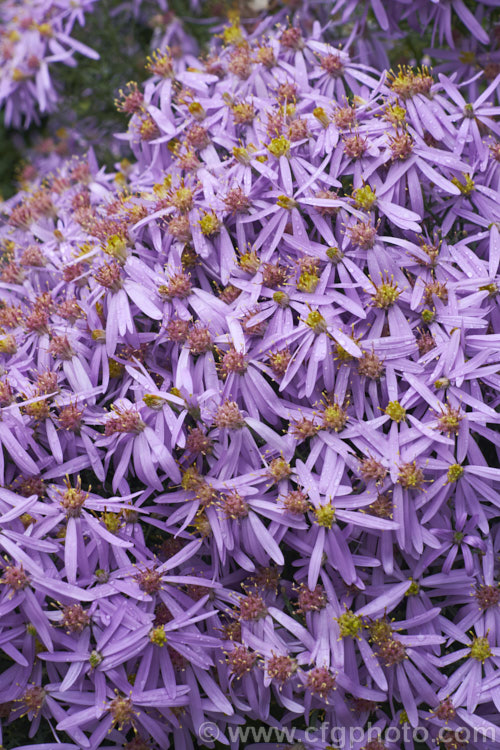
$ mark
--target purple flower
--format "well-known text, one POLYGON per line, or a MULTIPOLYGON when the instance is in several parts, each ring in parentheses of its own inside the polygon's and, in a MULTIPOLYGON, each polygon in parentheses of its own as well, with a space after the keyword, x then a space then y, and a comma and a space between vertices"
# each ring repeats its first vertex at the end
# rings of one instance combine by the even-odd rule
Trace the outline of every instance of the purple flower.
MULTIPOLYGON (((12 719, 27 713, 33 737, 43 720, 80 747, 190 747, 204 742, 203 727, 211 721, 221 741, 234 744, 234 730, 243 723, 287 730, 310 725, 319 714, 331 726, 360 729, 356 750, 402 747, 390 738, 394 728, 429 726, 430 737, 456 743, 460 726, 498 733, 499 687, 498 487, 499 323, 498 144, 496 78, 466 80, 467 66, 436 75, 429 67, 384 70, 386 51, 406 24, 417 34, 427 26, 449 41, 454 16, 485 46, 488 4, 471 11, 461 3, 341 2, 302 5, 300 11, 232 20, 218 29, 206 59, 161 48, 150 57, 145 85, 131 84, 119 95, 133 157, 110 172, 99 168, 94 155, 65 162, 52 155, 25 170, 21 190, 2 205, 0 283, 0 545, 2 549, 0 648, 3 654, 0 697, 12 719)), ((57 4, 46 49, 72 60, 71 30, 90 6, 57 4)), ((35 99, 52 90, 45 77, 39 90, 24 79, 8 96, 31 94, 14 109, 19 121, 34 114, 35 99)), ((19 51, 45 33, 42 19, 6 43, 19 51)), ((183 41, 179 23, 171 19, 164 42, 183 41)), ((138 4, 120 9, 141 18, 147 6, 138 4)), ((8 30, 18 22, 8 4, 8 30)), ((294 738, 311 746, 303 728, 294 738)))
POLYGON ((84 11, 90 11, 95 0, 85 0, 74 8, 49 0, 31 4, 20 13, 16 2, 7 2, 2 5, 2 21, 5 37, 1 53, 3 72, 0 87, 0 106, 5 107, 5 119, 7 124, 17 128, 28 127, 32 120, 39 122, 39 113, 54 111, 58 98, 57 93, 50 76, 50 66, 59 62, 74 66, 73 54, 77 52, 93 59, 100 58, 94 50, 70 36, 75 20, 84 25, 84 11))

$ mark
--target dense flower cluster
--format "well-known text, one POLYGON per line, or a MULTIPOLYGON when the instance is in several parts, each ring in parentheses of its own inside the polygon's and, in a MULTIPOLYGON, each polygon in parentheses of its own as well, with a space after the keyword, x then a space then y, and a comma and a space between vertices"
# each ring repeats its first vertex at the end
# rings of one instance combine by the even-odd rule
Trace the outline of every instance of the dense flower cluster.
POLYGON ((76 23, 84 25, 85 13, 91 11, 96 0, 76 0, 70 3, 53 0, 33 0, 21 3, 17 0, 4 0, 0 6, 0 108, 5 108, 5 123, 16 128, 26 127, 33 121, 39 121, 39 114, 54 111, 58 98, 57 88, 51 77, 51 67, 56 63, 75 66, 75 52, 94 59, 100 57, 93 49, 72 37, 71 33, 76 23))
MULTIPOLYGON (((437 69, 448 73, 456 71, 471 76, 479 70, 492 79, 500 70, 499 25, 491 27, 491 8, 496 6, 496 0, 481 0, 473 13, 462 0, 447 2, 427 0, 409 4, 404 0, 335 0, 314 0, 292 1, 282 6, 263 0, 248 0, 240 4, 247 25, 285 23, 292 17, 297 25, 309 35, 315 19, 322 24, 324 33, 362 63, 389 67, 388 43, 404 39, 408 29, 420 32, 431 29, 434 46, 427 51, 441 63, 437 69)), ((0 6, 0 109, 5 109, 5 123, 16 128, 27 127, 33 122, 39 122, 41 115, 53 112, 58 104, 61 86, 51 75, 55 62, 75 67, 75 52, 97 60, 100 56, 92 48, 71 36, 75 24, 84 25, 85 14, 99 10, 99 0, 31 0, 20 4, 18 0, 4 0, 0 6)), ((181 21, 169 7, 167 0, 126 0, 113 10, 113 16, 133 17, 154 28, 153 44, 163 48, 169 44, 175 54, 196 53, 197 45, 193 38, 186 34, 181 21)), ((202 14, 203 7, 199 0, 188 0, 183 10, 192 17, 202 14)), ((217 26, 218 17, 204 18, 203 23, 217 26)))
MULTIPOLYGON (((187 748, 215 744, 200 731, 207 720, 217 727, 219 741, 232 744, 239 724, 309 727, 319 715, 333 726, 379 728, 380 738, 357 739, 354 750, 401 750, 385 734, 396 726, 427 727, 431 736, 458 750, 463 726, 487 733, 489 749, 500 748, 499 436, 500 334, 500 137, 499 77, 458 78, 422 67, 380 71, 367 58, 330 43, 320 24, 254 22, 245 27, 234 14, 203 59, 158 48, 147 61, 147 84, 128 83, 118 102, 130 120, 122 138, 135 154, 110 174, 93 158, 45 161, 24 176, 24 189, 2 205, 0 287, 0 564, 0 646, 9 662, 0 675, 0 723, 28 714, 33 738, 45 719, 68 748, 187 748)), ((458 0, 442 3, 390 3, 446 33, 451 8, 486 43, 458 0)), ((335 10, 348 14, 370 5, 382 29, 384 3, 337 3, 335 10)), ((300 747, 325 747, 302 733, 300 747)))
POLYGON ((333 26, 347 29, 345 41, 350 51, 355 50, 362 60, 388 66, 390 45, 404 39, 410 29, 420 33, 431 32, 432 47, 431 54, 441 58, 446 69, 452 72, 463 72, 466 67, 472 76, 477 69, 483 69, 486 75, 491 74, 494 68, 499 72, 498 27, 494 26, 492 12, 498 5, 497 0, 480 0, 469 4, 461 0, 420 0, 410 3, 405 0, 338 0, 328 5, 333 26))

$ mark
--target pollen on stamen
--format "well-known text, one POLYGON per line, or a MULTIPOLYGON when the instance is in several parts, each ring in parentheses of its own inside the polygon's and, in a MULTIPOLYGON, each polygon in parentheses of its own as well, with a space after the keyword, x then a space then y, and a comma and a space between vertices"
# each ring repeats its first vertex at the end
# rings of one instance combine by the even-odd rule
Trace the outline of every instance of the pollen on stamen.
POLYGON ((321 333, 325 333, 328 329, 327 323, 324 317, 317 311, 310 312, 305 320, 305 324, 312 329, 315 334, 318 335, 321 333))
POLYGON ((261 307, 258 305, 244 313, 242 320, 242 328, 249 337, 263 337, 266 331, 268 324, 268 320, 255 320, 256 316, 261 312, 261 307))
POLYGON ((155 139, 161 136, 161 132, 157 124, 151 115, 148 113, 141 116, 139 127, 138 129, 141 140, 147 142, 155 139))
POLYGON ((246 273, 253 275, 259 270, 260 266, 260 260, 258 254, 253 250, 249 250, 240 256, 239 263, 240 268, 246 273))
POLYGON ((479 661, 484 664, 487 659, 492 656, 491 648, 487 638, 485 637, 474 637, 472 643, 470 647, 470 652, 469 657, 479 661))
POLYGON ((330 119, 323 107, 316 107, 313 111, 313 115, 324 128, 327 129, 330 123, 330 119))
POLYGON ((230 518, 234 520, 238 520, 247 516, 249 511, 248 505, 243 497, 238 492, 234 491, 222 497, 221 508, 227 518, 230 518))
POLYGON ((270 678, 281 684, 283 684, 293 676, 297 669, 297 661, 290 656, 273 653, 267 662, 267 672, 270 678))
POLYGON ((445 283, 435 280, 425 285, 424 291, 424 300, 426 304, 432 304, 433 300, 433 296, 435 296, 439 299, 445 302, 448 300, 448 291, 445 283))
POLYGON ((376 651, 377 655, 386 667, 394 666, 403 662, 407 658, 405 646, 399 641, 391 637, 377 643, 376 651))
POLYGON ((281 498, 284 508, 287 512, 296 515, 303 515, 309 510, 310 506, 307 496, 305 493, 299 490, 293 490, 289 493, 281 498))
POLYGON ((180 299, 185 299, 191 294, 192 288, 191 275, 182 271, 177 271, 170 276, 168 283, 159 287, 158 292, 163 299, 170 300, 175 298, 180 299))
POLYGON ((296 50, 303 48, 304 43, 300 29, 293 27, 289 27, 283 31, 280 40, 281 45, 286 48, 296 50))
POLYGON ((377 234, 377 227, 367 222, 360 221, 354 224, 347 230, 352 243, 356 246, 364 250, 367 250, 373 248, 377 234))
POLYGON ((257 654, 249 651, 246 646, 236 646, 233 650, 226 654, 226 658, 231 673, 235 678, 240 679, 246 674, 251 671, 257 660, 257 654))
POLYGON ((81 633, 90 622, 90 618, 88 613, 83 608, 80 604, 74 604, 72 605, 68 605, 63 608, 61 625, 69 632, 81 633))
POLYGON ((232 373, 241 375, 246 372, 248 365, 245 355, 241 352, 237 352, 235 348, 231 348, 223 355, 220 367, 221 375, 226 376, 232 373))
POLYGON ((186 133, 186 141, 188 145, 197 150, 202 150, 210 144, 211 140, 206 128, 199 124, 193 124, 186 133))
POLYGON ((280 377, 284 375, 289 365, 292 358, 291 352, 287 349, 283 349, 276 352, 271 352, 268 357, 270 366, 273 372, 276 377, 280 377))
POLYGON ((94 273, 94 277, 98 284, 105 288, 109 289, 113 292, 117 292, 122 286, 121 270, 120 266, 115 260, 99 267, 94 273))
POLYGON ((4 307, 0 306, 0 325, 4 328, 15 328, 19 325, 24 322, 25 315, 20 307, 15 307, 12 305, 5 305, 4 307))
POLYGON ((167 636, 163 625, 158 625, 151 630, 149 634, 149 641, 160 648, 165 646, 167 642, 167 636))
POLYGON ((314 512, 315 518, 315 522, 320 526, 329 529, 331 529, 335 521, 335 510, 330 501, 330 503, 315 508, 314 512))
POLYGON ((146 425, 141 418, 140 414, 135 409, 129 408, 120 408, 114 407, 113 410, 114 415, 107 419, 105 423, 105 436, 109 436, 118 433, 125 433, 138 434, 144 430, 146 425))
POLYGON ((446 722, 455 718, 456 714, 456 710, 450 698, 446 698, 440 702, 436 708, 431 711, 438 718, 446 722))
POLYGON ((199 121, 203 121, 206 116, 206 112, 201 104, 196 101, 192 101, 188 106, 188 110, 195 120, 199 121))
POLYGON ((464 467, 457 463, 456 463, 449 466, 447 473, 447 483, 454 483, 458 481, 462 477, 464 473, 464 467))
POLYGON ((8 406, 10 404, 15 400, 14 394, 10 385, 8 381, 0 381, 0 407, 8 406))
POLYGON ((319 426, 315 424, 314 420, 304 417, 292 423, 291 427, 291 431, 294 436, 300 440, 304 440, 310 437, 313 437, 318 432, 319 426))
POLYGON ((192 238, 191 225, 188 215, 173 216, 167 223, 167 230, 174 238, 181 242, 189 242, 192 238))
POLYGON ((421 490, 424 482, 424 474, 421 468, 417 466, 416 461, 405 463, 399 466, 398 480, 403 488, 411 490, 421 490))
POLYGON ((241 290, 229 283, 221 292, 219 298, 225 303, 229 305, 233 303, 241 294, 241 290))
POLYGON ((290 150, 290 141, 281 135, 271 140, 267 147, 270 153, 278 159, 282 156, 288 155, 290 150))
POLYGON ((153 74, 163 78, 168 78, 173 76, 173 61, 168 51, 157 50, 153 51, 152 55, 147 57, 146 69, 150 71, 153 74))
POLYGON ((367 149, 367 140, 358 134, 346 136, 343 138, 344 144, 344 150, 347 156, 355 160, 360 159, 365 153, 367 149))
POLYGON ((386 746, 384 742, 380 739, 378 738, 373 738, 375 739, 371 739, 362 749, 363 750, 386 750, 386 746))
POLYGON ((363 186, 354 190, 352 194, 352 198, 356 207, 368 211, 372 210, 376 205, 377 200, 375 190, 368 185, 363 186))
POLYGON ((213 440, 205 434, 201 428, 192 428, 189 433, 186 439, 186 449, 191 453, 198 455, 200 454, 205 455, 211 454, 213 450, 213 440))
POLYGON ((353 638, 359 638, 359 632, 364 628, 362 618, 350 610, 347 610, 339 616, 336 620, 339 626, 340 634, 342 638, 352 637, 353 638))
POLYGON ((33 685, 26 689, 20 700, 23 704, 29 717, 33 718, 38 716, 44 705, 47 693, 42 686, 33 685))
POLYGON ((68 265, 64 268, 62 273, 63 279, 66 283, 70 283, 79 277, 83 274, 85 269, 83 263, 76 262, 68 265))
POLYGON ((228 429, 237 430, 242 428, 245 424, 244 418, 240 411, 236 402, 230 401, 226 401, 219 406, 215 418, 215 423, 219 429, 228 429))
POLYGON ((423 331, 416 339, 416 342, 420 356, 423 356, 436 347, 436 342, 432 334, 427 331, 423 331))
POLYGON ((223 199, 227 208, 232 214, 243 213, 247 212, 251 204, 250 200, 241 187, 233 187, 223 199))
POLYGON ((246 45, 242 44, 231 53, 228 65, 228 71, 242 80, 246 80, 250 75, 253 65, 253 59, 250 47, 246 45))
POLYGON ((39 422, 42 422, 51 416, 49 400, 45 398, 40 399, 26 404, 21 405, 22 412, 28 416, 39 422))
POLYGON ((14 227, 19 229, 28 230, 36 217, 31 207, 25 203, 21 203, 13 208, 9 217, 9 224, 14 227))
POLYGON ((21 285, 25 279, 26 275, 25 270, 18 264, 14 262, 10 262, 3 266, 0 276, 0 280, 6 283, 16 285, 21 285))
POLYGON ((178 189, 170 193, 170 204, 176 208, 180 213, 185 214, 189 212, 193 206, 194 202, 194 194, 192 189, 185 186, 183 181, 178 189))
POLYGON ((331 403, 327 402, 324 406, 322 413, 321 412, 322 421, 321 428, 327 430, 332 430, 336 432, 342 431, 345 427, 349 419, 349 417, 346 409, 342 408, 338 403, 331 403))
POLYGON ((290 464, 283 458, 276 458, 271 461, 269 465, 267 473, 269 478, 274 482, 278 482, 288 478, 291 475, 292 471, 290 464))
POLYGON ((242 621, 255 621, 261 619, 267 615, 267 608, 263 599, 259 594, 250 594, 239 601, 239 616, 242 621))
POLYGON ((166 336, 168 340, 178 343, 183 343, 188 340, 189 332, 189 322, 181 319, 170 319, 165 328, 166 332, 166 336))
POLYGON ((497 585, 479 585, 475 591, 475 598, 480 609, 484 611, 497 606, 500 601, 500 587, 497 585))
POLYGON ((325 590, 321 584, 317 584, 313 590, 310 590, 306 584, 302 583, 297 590, 298 594, 297 607, 297 611, 303 614, 319 611, 327 606, 327 600, 325 590))
POLYGON ((57 314, 65 320, 69 322, 73 325, 77 320, 85 317, 85 314, 75 298, 62 301, 57 307, 57 314))
POLYGON ((391 150, 393 160, 403 160, 409 157, 413 150, 413 140, 409 134, 405 131, 401 133, 398 133, 394 136, 389 136, 389 146, 391 150))
POLYGON ((64 361, 68 361, 72 359, 75 353, 67 337, 63 335, 61 336, 53 336, 49 345, 49 352, 54 357, 64 361))
MULTIPOLYGON (((196 492, 196 498, 199 502, 202 509, 205 509, 214 504, 218 500, 218 495, 216 491, 210 483, 203 481, 198 485, 196 492)), ((204 516, 202 513, 199 517, 202 522, 204 516)))
POLYGON ((379 494, 374 502, 368 506, 367 511, 372 515, 374 515, 380 518, 392 518, 393 512, 393 504, 391 498, 387 495, 379 494))
POLYGON ((406 419, 406 409, 397 401, 390 401, 387 406, 384 413, 388 416, 394 421, 398 424, 406 419))
POLYGON ((329 75, 334 78, 340 78, 344 73, 344 64, 339 54, 331 53, 325 55, 320 58, 320 65, 323 70, 329 75))
POLYGON ((265 567, 259 567, 254 575, 249 579, 252 586, 254 586, 257 590, 270 591, 277 593, 280 580, 279 570, 276 568, 267 566, 265 567))
POLYGON ((0 353, 7 354, 11 355, 16 353, 18 348, 17 343, 15 336, 11 334, 8 334, 0 339, 0 353))
POLYGON ((461 730, 457 730, 445 728, 442 728, 440 732, 440 740, 444 749, 449 750, 466 750, 467 746, 469 746, 469 742, 461 730))
POLYGON ((134 577, 140 589, 149 595, 160 591, 162 587, 162 577, 160 573, 153 568, 148 568, 139 571, 134 577))
POLYGON ((138 735, 137 735, 123 745, 124 750, 151 750, 151 745, 144 739, 138 735))
POLYGON ((132 699, 124 696, 122 696, 117 693, 115 698, 111 700, 107 706, 106 711, 111 714, 113 726, 117 726, 118 730, 122 730, 124 726, 133 723, 134 718, 136 715, 133 705, 132 699))
POLYGON ((49 314, 46 309, 35 307, 31 313, 26 316, 25 321, 25 327, 28 332, 35 333, 39 335, 46 335, 49 331, 49 314))
POLYGON ((418 94, 428 95, 434 82, 427 68, 424 66, 414 72, 409 66, 399 66, 397 74, 391 71, 388 78, 391 89, 395 93, 403 100, 411 99, 418 94))
POLYGON ((64 407, 60 408, 57 419, 62 429, 77 433, 80 431, 81 421, 85 409, 84 407, 80 409, 75 402, 64 407))
POLYGON ((379 380, 381 377, 385 369, 382 361, 374 352, 364 352, 361 358, 357 359, 358 370, 359 374, 372 380, 379 380))
POLYGON ((58 385, 58 377, 57 373, 53 371, 48 370, 43 372, 39 372, 37 376, 37 387, 38 391, 42 394, 48 394, 56 392, 59 390, 58 385))
POLYGON ((209 351, 212 349, 213 343, 212 337, 207 327, 198 324, 190 328, 187 338, 187 343, 189 347, 191 354, 201 354, 209 351))
POLYGON ((16 486, 16 490, 22 497, 29 497, 32 495, 36 495, 43 498, 46 494, 46 488, 44 482, 40 476, 32 476, 30 477, 20 477, 16 486))
POLYGON ((331 673, 327 667, 315 667, 307 673, 306 684, 307 689, 312 693, 319 696, 323 700, 327 700, 329 694, 336 688, 336 678, 331 673))
POLYGON ((260 46, 257 51, 256 57, 256 61, 261 64, 265 67, 269 69, 273 68, 276 64, 276 60, 273 49, 268 46, 260 46))
POLYGON ((144 94, 140 91, 137 82, 132 81, 127 84, 126 89, 120 89, 119 94, 119 98, 115 99, 115 105, 118 110, 119 111, 130 115, 138 112, 142 110, 144 101, 144 94))
POLYGON ((453 407, 448 403, 438 418, 438 422, 437 429, 442 432, 448 435, 458 435, 460 428, 460 422, 464 419, 460 409, 453 407))
POLYGON ((375 286, 375 292, 372 296, 372 305, 377 308, 386 310, 393 306, 397 301, 402 292, 394 282, 393 277, 387 277, 379 286, 375 286))
POLYGON ((208 212, 204 212, 201 219, 199 221, 200 228, 203 235, 207 237, 211 237, 216 234, 220 231, 221 223, 218 217, 212 210, 208 212))
POLYGON ((78 476, 75 488, 74 486, 73 488, 68 477, 64 481, 66 488, 64 492, 60 490, 57 491, 61 498, 60 504, 63 507, 67 514, 68 518, 75 518, 79 516, 84 505, 89 496, 90 495, 82 490, 81 480, 78 476))
POLYGON ((336 108, 333 113, 333 119, 337 127, 341 130, 351 130, 356 124, 357 117, 355 108, 349 105, 336 108))
POLYGON ((240 620, 234 620, 229 622, 225 623, 221 629, 222 635, 223 640, 228 640, 232 641, 241 642, 242 631, 241 624, 240 620))
POLYGON ((11 588, 12 594, 25 588, 29 585, 29 577, 22 566, 9 565, 4 569, 2 579, 1 577, 0 582, 11 588))

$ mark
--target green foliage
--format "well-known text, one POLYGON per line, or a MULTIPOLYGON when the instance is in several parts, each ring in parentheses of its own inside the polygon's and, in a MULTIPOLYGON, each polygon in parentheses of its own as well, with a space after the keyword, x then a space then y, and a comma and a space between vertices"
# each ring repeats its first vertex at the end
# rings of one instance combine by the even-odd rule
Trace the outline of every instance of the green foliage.
POLYGON ((13 132, 6 128, 0 116, 0 203, 14 194, 17 190, 15 183, 15 175, 16 165, 20 162, 21 156, 13 141, 13 132))
POLYGON ((101 57, 98 61, 79 56, 76 68, 62 66, 57 74, 64 92, 64 112, 59 113, 58 118, 64 126, 80 127, 83 132, 96 131, 95 148, 98 159, 109 165, 114 161, 109 148, 114 132, 125 131, 126 119, 118 112, 114 103, 120 89, 131 79, 141 83, 146 77, 144 64, 154 30, 122 12, 116 13, 121 0, 100 0, 95 12, 87 15, 85 27, 73 31, 73 36, 97 51, 101 57))

